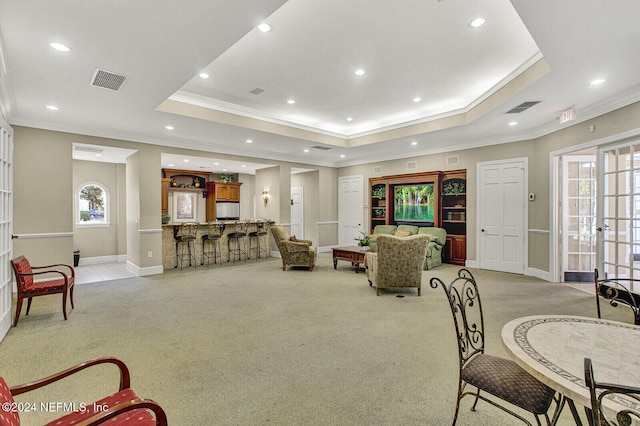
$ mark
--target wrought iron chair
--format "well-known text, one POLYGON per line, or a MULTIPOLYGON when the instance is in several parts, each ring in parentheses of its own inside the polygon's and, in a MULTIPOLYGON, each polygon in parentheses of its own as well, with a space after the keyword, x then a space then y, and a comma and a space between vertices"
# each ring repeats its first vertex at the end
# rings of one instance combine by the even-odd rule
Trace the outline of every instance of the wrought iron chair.
POLYGON ((205 233, 201 236, 202 242, 202 265, 210 265, 210 259, 213 258, 213 264, 217 264, 217 259, 220 258, 220 262, 222 262, 220 240, 224 231, 224 223, 208 222, 205 233), (206 250, 206 244, 209 241, 209 250, 206 250))
POLYGON ((190 267, 192 264, 197 267, 197 262, 195 254, 195 243, 198 225, 197 223, 185 223, 174 227, 174 232, 176 259, 176 268, 180 266, 181 271, 184 263, 188 260, 190 267))
MULTIPOLYGON (((152 425, 161 426, 167 425, 167 418, 163 409, 153 400, 139 398, 135 392, 130 388, 130 376, 129 371, 124 362, 112 357, 104 357, 85 362, 47 377, 26 384, 9 387, 1 376, 0 379, 0 402, 3 408, 0 412, 0 425, 19 426, 21 422, 19 414, 20 410, 12 409, 16 403, 13 397, 51 384, 93 366, 104 364, 113 364, 119 369, 120 377, 120 384, 117 392, 92 404, 86 404, 64 416, 47 424, 50 425, 100 425, 98 424, 148 426, 152 425)), ((65 401, 62 397, 58 401, 65 401)))
POLYGON ((264 220, 258 220, 255 226, 255 230, 248 233, 249 239, 249 253, 248 257, 251 257, 251 253, 253 253, 256 260, 261 257, 262 252, 266 258, 267 257, 268 241, 267 237, 268 233, 269 222, 264 220), (253 244, 254 240, 256 244, 255 248, 253 244))
POLYGON ((227 245, 228 245, 228 261, 230 261, 233 256, 233 263, 237 260, 242 260, 242 256, 244 255, 244 260, 247 260, 246 237, 247 235, 248 221, 236 221, 233 225, 233 229, 228 235, 227 245))
POLYGON ((631 291, 634 285, 640 288, 640 280, 627 278, 618 278, 614 277, 599 279, 598 268, 594 272, 595 280, 596 302, 598 318, 601 318, 601 312, 600 299, 608 300, 611 306, 616 307, 620 305, 624 307, 629 308, 633 315, 634 324, 640 325, 640 294, 631 291))
POLYGON ((595 426, 625 426, 640 423, 640 388, 606 383, 598 383, 595 381, 592 363, 590 358, 584 358, 584 364, 585 382, 590 391, 591 403, 591 409, 586 409, 588 415, 590 415, 589 424, 595 426), (617 404, 620 408, 610 411, 611 415, 615 412, 615 421, 607 415, 608 410, 603 408, 603 401, 610 400, 613 404, 617 404))
POLYGON ((73 296, 75 275, 75 271, 72 266, 65 264, 57 264, 42 266, 32 266, 25 256, 20 256, 10 260, 16 279, 17 293, 16 312, 14 317, 13 326, 17 326, 21 311, 24 298, 27 298, 27 304, 26 315, 30 314, 29 313, 33 297, 54 294, 62 294, 62 308, 64 319, 67 320, 66 302, 68 293, 73 310, 74 302, 73 296), (40 276, 46 277, 54 275, 52 278, 38 281, 33 280, 35 277, 40 276))
POLYGON ((432 288, 442 287, 449 302, 454 321, 459 353, 459 375, 458 392, 453 422, 456 425, 461 399, 469 394, 475 396, 475 401, 470 411, 475 411, 478 400, 481 399, 510 414, 527 424, 532 425, 529 421, 514 411, 482 395, 483 391, 533 414, 539 426, 541 415, 549 426, 557 419, 565 402, 564 398, 526 372, 513 361, 492 355, 485 354, 485 337, 483 313, 476 282, 470 271, 463 268, 458 271, 457 277, 447 286, 443 281, 436 277, 431 278, 430 283, 432 288), (548 412, 553 400, 556 404, 552 420, 549 417, 548 412), (476 391, 464 391, 467 385, 475 387, 476 391))

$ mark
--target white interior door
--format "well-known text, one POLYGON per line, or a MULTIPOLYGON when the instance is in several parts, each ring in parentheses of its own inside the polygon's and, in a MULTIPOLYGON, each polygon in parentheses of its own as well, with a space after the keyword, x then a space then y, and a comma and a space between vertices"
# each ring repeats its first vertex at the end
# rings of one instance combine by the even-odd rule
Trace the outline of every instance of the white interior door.
POLYGON ((478 196, 479 228, 478 237, 478 256, 480 268, 520 274, 524 274, 524 255, 527 242, 525 230, 526 216, 526 190, 525 186, 526 168, 526 159, 521 160, 511 160, 507 162, 483 163, 478 164, 479 185, 478 196))
POLYGON ((292 187, 291 190, 291 235, 295 235, 299 239, 304 239, 304 225, 303 214, 304 210, 303 203, 303 187, 292 187))
POLYGON ((357 244, 356 238, 361 236, 360 232, 363 230, 363 216, 364 212, 363 197, 363 175, 358 176, 342 177, 339 178, 339 241, 341 246, 352 246, 357 244))
MULTIPOLYGON (((598 222, 598 263, 600 270, 600 274, 617 277, 640 278, 640 142, 636 140, 632 142, 613 146, 604 147, 599 149, 599 177, 598 218, 602 218, 598 222)), ((637 291, 637 288, 630 288, 637 291)))
POLYGON ((13 252, 12 240, 13 226, 12 218, 13 212, 13 129, 0 118, 0 341, 4 338, 12 323, 12 273, 10 262, 13 252))

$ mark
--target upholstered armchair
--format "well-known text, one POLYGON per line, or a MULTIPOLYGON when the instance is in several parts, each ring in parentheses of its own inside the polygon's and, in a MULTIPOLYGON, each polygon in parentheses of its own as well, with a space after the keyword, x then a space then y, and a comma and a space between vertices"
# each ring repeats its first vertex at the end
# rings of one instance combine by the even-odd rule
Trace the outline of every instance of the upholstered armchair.
POLYGON ((368 252, 365 256, 365 265, 367 276, 370 286, 376 287, 376 295, 379 295, 379 288, 408 287, 416 287, 420 297, 421 293, 422 273, 429 239, 428 235, 417 235, 402 237, 382 234, 377 237, 377 252, 368 252))
POLYGON ((393 235, 397 229, 397 225, 376 225, 373 232, 369 238, 369 247, 375 249, 377 246, 377 237, 380 235, 393 235))
POLYGON ((317 247, 313 246, 310 240, 293 240, 282 226, 271 226, 271 233, 281 255, 283 266, 283 272, 289 266, 301 266, 308 267, 309 270, 313 270, 316 261, 317 253, 317 247))
POLYGON ((424 270, 429 270, 441 265, 442 265, 442 256, 443 248, 446 242, 446 238, 447 234, 445 229, 436 227, 421 227, 418 231, 418 235, 428 235, 430 239, 426 255, 426 260, 424 263, 424 270))

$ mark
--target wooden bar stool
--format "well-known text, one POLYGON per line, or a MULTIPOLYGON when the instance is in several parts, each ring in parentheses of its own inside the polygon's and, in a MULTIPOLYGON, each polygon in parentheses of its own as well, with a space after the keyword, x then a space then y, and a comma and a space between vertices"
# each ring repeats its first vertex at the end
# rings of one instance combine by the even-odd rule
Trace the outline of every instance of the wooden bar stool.
POLYGON ((256 261, 261 257, 261 253, 264 253, 264 256, 267 257, 267 246, 268 242, 267 238, 268 234, 268 228, 269 222, 262 220, 258 220, 256 224, 256 230, 249 233, 249 258, 251 257, 251 253, 255 253, 254 257, 256 261), (252 245, 255 240, 255 247, 252 245))
POLYGON ((233 225, 233 230, 228 235, 228 261, 230 261, 233 256, 233 261, 242 260, 243 254, 245 262, 247 258, 246 241, 248 221, 236 221, 233 225))
POLYGON ((195 268, 197 265, 197 261, 195 255, 195 247, 194 243, 196 238, 198 223, 186 223, 174 227, 174 237, 176 244, 176 269, 179 265, 181 270, 182 270, 184 262, 189 261, 189 266, 192 266, 192 261, 195 268))
POLYGON ((224 231, 224 223, 208 222, 206 230, 204 235, 202 235, 202 265, 206 265, 210 264, 210 259, 213 258, 213 264, 217 264, 217 259, 220 258, 220 262, 222 262, 220 246, 220 240, 224 231), (209 242, 208 246, 204 244, 209 242), (207 246, 208 250, 206 250, 207 246))

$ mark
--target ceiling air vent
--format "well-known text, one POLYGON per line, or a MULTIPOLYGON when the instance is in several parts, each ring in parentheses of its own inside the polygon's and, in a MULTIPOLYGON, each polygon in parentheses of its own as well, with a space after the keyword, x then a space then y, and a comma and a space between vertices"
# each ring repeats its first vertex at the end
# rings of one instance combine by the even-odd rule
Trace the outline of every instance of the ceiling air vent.
POLYGON ((520 113, 526 110, 539 103, 541 101, 528 101, 530 102, 525 102, 510 110, 505 113, 509 114, 520 113))
POLYGON ((407 170, 413 170, 417 168, 417 162, 415 161, 410 161, 412 162, 407 162, 407 170))
POLYGON ((459 163, 458 162, 458 156, 448 156, 450 157, 446 157, 446 161, 447 165, 451 165, 459 163))
POLYGON ((125 82, 126 78, 125 76, 119 75, 108 71, 97 69, 91 81, 91 85, 94 86, 110 89, 115 91, 119 90, 123 83, 125 82))
POLYGON ((310 148, 314 149, 323 150, 327 151, 325 150, 329 150, 331 149, 330 147, 320 146, 313 146, 310 148))
POLYGON ((374 167, 373 168, 373 174, 376 175, 380 175, 382 172, 382 166, 376 166, 374 167))
POLYGON ((256 95, 258 95, 265 91, 264 90, 260 88, 255 88, 248 93, 250 93, 256 95))

